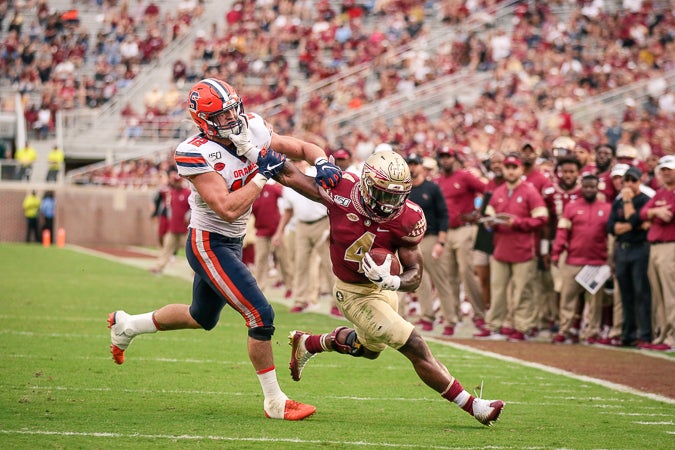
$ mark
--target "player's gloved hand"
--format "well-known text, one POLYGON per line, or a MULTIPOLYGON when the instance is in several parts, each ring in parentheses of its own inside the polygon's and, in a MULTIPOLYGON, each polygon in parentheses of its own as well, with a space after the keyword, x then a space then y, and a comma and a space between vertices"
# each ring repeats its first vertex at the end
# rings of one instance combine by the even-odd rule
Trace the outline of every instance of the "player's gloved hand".
POLYGON ((272 178, 282 170, 286 161, 286 156, 271 149, 263 149, 259 154, 257 159, 258 173, 263 175, 268 179, 272 178))
POLYGON ((240 115, 241 126, 238 134, 231 133, 228 138, 235 146, 237 150, 237 155, 245 157, 251 162, 255 162, 255 148, 251 141, 248 125, 248 121, 245 115, 240 115))
POLYGON ((362 265, 365 274, 371 281, 382 289, 387 290, 397 290, 400 286, 401 280, 399 276, 395 275, 391 275, 390 271, 392 258, 391 255, 387 255, 384 262, 380 265, 377 265, 368 252, 363 256, 362 265))
POLYGON ((317 159, 315 163, 317 174, 315 177, 315 181, 317 184, 325 189, 336 187, 342 176, 342 172, 340 168, 334 164, 334 159, 331 155, 330 160, 323 158, 317 159))

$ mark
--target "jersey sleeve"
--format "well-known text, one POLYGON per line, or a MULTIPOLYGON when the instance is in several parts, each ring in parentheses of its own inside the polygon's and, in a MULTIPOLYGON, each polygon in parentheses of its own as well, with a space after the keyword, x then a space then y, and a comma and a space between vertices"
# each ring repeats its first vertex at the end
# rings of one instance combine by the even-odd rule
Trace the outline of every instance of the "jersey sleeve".
POLYGON ((180 176, 186 177, 214 171, 213 167, 209 165, 200 147, 204 146, 209 141, 200 135, 196 135, 178 145, 174 154, 174 159, 180 176))
POLYGON ((403 232, 400 238, 400 246, 405 247, 412 247, 418 245, 422 240, 426 232, 427 226, 425 216, 420 206, 410 201, 406 201, 406 206, 402 218, 402 224, 403 232))

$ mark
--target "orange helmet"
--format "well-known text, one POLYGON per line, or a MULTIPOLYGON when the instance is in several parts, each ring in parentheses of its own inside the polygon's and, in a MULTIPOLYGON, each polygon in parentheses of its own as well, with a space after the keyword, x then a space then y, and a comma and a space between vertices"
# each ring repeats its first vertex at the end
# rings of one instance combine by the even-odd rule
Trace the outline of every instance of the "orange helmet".
POLYGON ((192 119, 200 130, 210 138, 217 137, 227 139, 230 134, 239 134, 242 124, 240 116, 244 112, 243 103, 232 86, 223 81, 212 78, 208 78, 200 81, 193 86, 188 95, 188 108, 192 119), (218 115, 231 110, 236 111, 233 119, 223 124, 218 121, 214 120, 218 115))

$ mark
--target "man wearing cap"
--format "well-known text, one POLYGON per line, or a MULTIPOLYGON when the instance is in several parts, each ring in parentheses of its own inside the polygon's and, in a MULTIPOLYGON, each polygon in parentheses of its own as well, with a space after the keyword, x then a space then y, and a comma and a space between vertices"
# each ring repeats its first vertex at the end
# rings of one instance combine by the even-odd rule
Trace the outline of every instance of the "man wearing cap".
MULTIPOLYGON (((582 198, 570 202, 564 209, 563 215, 558 222, 556 235, 551 256, 553 264, 557 266, 560 256, 565 249, 567 253, 567 259, 560 269, 562 284, 560 307, 560 325, 558 334, 553 337, 552 343, 577 343, 577 336, 569 332, 573 326, 574 317, 578 310, 579 296, 583 291, 582 286, 574 279, 584 266, 601 266, 607 263, 608 251, 606 225, 611 208, 609 203, 598 200, 598 177, 592 173, 582 176, 582 198)), ((581 338, 590 344, 595 343, 599 337, 602 312, 603 290, 587 296, 589 313, 581 338)))
POLYGON ((646 170, 646 166, 644 162, 638 158, 638 152, 636 148, 630 145, 626 144, 619 144, 616 151, 616 158, 618 163, 628 164, 629 166, 633 166, 638 168, 643 174, 646 170))
POLYGON ((494 252, 490 264, 492 301, 486 317, 487 328, 474 335, 475 337, 494 339, 507 339, 518 342, 526 340, 535 326, 535 319, 532 313, 532 296, 524 296, 523 293, 529 286, 536 273, 536 248, 538 244, 538 230, 548 222, 548 210, 539 192, 529 183, 522 181, 522 162, 518 154, 513 153, 504 158, 503 166, 505 183, 496 188, 489 202, 486 212, 488 218, 487 225, 493 229, 494 237, 494 252), (508 285, 512 283, 513 309, 513 329, 508 336, 500 333, 508 316, 507 295, 508 285))
MULTIPOLYGON (((488 308, 491 301, 489 261, 494 249, 493 233, 486 228, 484 223, 479 223, 474 247, 473 264, 480 283, 486 308, 488 308)), ((481 213, 484 214, 488 202, 496 188, 505 182, 503 174, 503 162, 505 158, 505 154, 499 150, 491 153, 489 160, 490 177, 486 189, 485 195, 481 204, 481 213)), ((475 320, 474 323, 478 328, 483 328, 485 324, 484 319, 479 320, 475 320)))
POLYGON ((656 174, 661 180, 662 186, 641 210, 640 215, 643 220, 652 222, 647 235, 650 245, 648 275, 652 291, 653 321, 655 337, 650 349, 659 350, 670 350, 675 348, 675 273, 673 259, 675 252, 675 221, 673 217, 675 210, 675 155, 668 155, 661 158, 656 169, 656 174))
POLYGON ((427 180, 422 158, 415 153, 411 153, 406 159, 412 178, 412 188, 409 199, 421 207, 427 223, 427 227, 423 240, 419 245, 423 256, 424 269, 420 285, 416 291, 421 309, 421 319, 415 324, 422 327, 423 331, 432 331, 435 318, 433 303, 436 296, 433 293, 432 282, 440 301, 441 311, 446 322, 442 335, 452 336, 458 319, 457 311, 459 307, 448 278, 449 268, 449 260, 441 257, 446 244, 448 224, 448 213, 445 200, 439 186, 434 182, 427 180))
POLYGON ((447 234, 447 244, 442 257, 448 259, 450 270, 447 275, 450 281, 455 299, 455 303, 459 306, 460 286, 460 280, 463 285, 466 298, 472 305, 475 320, 484 318, 485 310, 484 302, 477 278, 473 271, 472 256, 477 227, 478 214, 475 208, 475 198, 483 195, 486 185, 478 178, 466 170, 461 170, 461 161, 457 151, 448 147, 442 147, 437 154, 440 173, 434 181, 439 185, 444 196, 449 216, 449 228, 447 234))
POLYGON ((352 162, 352 156, 350 151, 346 149, 340 148, 332 153, 336 165, 344 172, 350 172, 359 175, 359 174, 355 166, 352 162))
POLYGON ((620 291, 623 309, 622 346, 638 346, 642 347, 650 343, 652 339, 651 308, 651 291, 647 275, 647 271, 649 259, 649 246, 647 240, 647 233, 640 215, 641 210, 649 200, 648 196, 640 191, 640 179, 642 175, 641 171, 635 167, 630 167, 624 174, 624 186, 621 190, 620 194, 613 202, 609 220, 607 224, 607 232, 616 236, 614 254, 614 270, 620 291))

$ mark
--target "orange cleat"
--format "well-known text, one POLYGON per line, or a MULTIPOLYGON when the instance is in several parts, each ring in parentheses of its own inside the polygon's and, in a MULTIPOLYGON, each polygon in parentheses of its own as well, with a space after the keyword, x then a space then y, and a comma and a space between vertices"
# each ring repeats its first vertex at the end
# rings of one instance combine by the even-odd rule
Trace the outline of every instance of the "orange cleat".
POLYGON ((293 400, 287 399, 284 406, 283 416, 280 414, 270 414, 265 409, 265 416, 268 418, 274 418, 292 421, 302 420, 310 416, 316 412, 316 407, 312 405, 304 404, 293 400))
POLYGON ((120 365, 124 363, 124 352, 133 339, 125 335, 123 322, 129 315, 123 311, 117 311, 109 314, 107 321, 108 323, 108 327, 111 331, 111 345, 110 347, 113 359, 115 363, 120 365))

